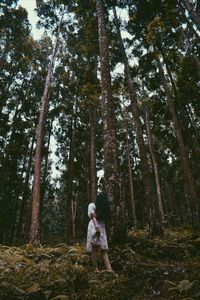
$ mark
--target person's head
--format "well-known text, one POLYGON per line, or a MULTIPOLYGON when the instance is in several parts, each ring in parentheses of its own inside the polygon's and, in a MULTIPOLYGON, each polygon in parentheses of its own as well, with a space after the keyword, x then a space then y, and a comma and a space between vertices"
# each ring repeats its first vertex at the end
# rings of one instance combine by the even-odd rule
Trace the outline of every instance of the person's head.
POLYGON ((104 193, 100 193, 97 197, 95 202, 96 210, 97 217, 101 220, 102 220, 106 221, 105 220, 109 219, 110 215, 110 209, 107 195, 104 193))

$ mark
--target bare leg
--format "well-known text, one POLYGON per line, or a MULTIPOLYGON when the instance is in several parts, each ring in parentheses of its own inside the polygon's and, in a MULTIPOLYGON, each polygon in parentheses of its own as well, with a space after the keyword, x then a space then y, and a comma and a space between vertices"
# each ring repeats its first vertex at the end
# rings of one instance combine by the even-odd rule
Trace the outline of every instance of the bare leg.
POLYGON ((106 250, 102 250, 102 255, 103 261, 107 271, 109 272, 113 272, 109 259, 108 254, 106 250))
POLYGON ((98 246, 94 245, 92 245, 92 249, 91 256, 92 263, 95 270, 95 272, 99 272, 97 264, 97 256, 98 246))

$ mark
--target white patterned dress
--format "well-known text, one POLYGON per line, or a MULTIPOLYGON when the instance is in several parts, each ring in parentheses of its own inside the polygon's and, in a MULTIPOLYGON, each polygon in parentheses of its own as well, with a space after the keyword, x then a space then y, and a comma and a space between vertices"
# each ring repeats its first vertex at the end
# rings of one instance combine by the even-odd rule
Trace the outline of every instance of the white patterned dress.
POLYGON ((92 244, 100 246, 101 249, 104 250, 108 250, 107 233, 106 235, 105 223, 101 221, 98 220, 98 226, 100 230, 100 235, 98 239, 95 235, 96 231, 96 230, 94 222, 91 218, 92 214, 94 214, 96 209, 95 203, 93 202, 88 205, 88 216, 90 219, 88 226, 87 235, 86 250, 89 252, 93 251, 92 250, 92 244))

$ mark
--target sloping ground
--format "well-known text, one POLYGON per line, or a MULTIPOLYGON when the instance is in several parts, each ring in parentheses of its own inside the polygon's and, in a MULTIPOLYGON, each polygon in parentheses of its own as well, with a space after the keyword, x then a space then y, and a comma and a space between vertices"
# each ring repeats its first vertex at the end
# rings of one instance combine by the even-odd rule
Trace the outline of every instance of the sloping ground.
POLYGON ((85 245, 80 243, 72 246, 61 244, 53 248, 47 247, 42 247, 34 249, 26 245, 21 247, 9 247, 0 245, 0 300, 7 300, 21 299, 32 300, 69 300, 77 299, 84 300, 105 299, 112 300, 116 299, 124 300, 129 299, 133 300, 158 299, 174 300, 181 299, 183 300, 200 299, 200 234, 184 231, 178 232, 167 231, 163 239, 149 239, 144 231, 130 233, 126 244, 112 247, 109 252, 110 258, 113 268, 117 274, 111 274, 104 271, 101 261, 99 262, 101 273, 93 273, 89 255, 85 253, 85 245))

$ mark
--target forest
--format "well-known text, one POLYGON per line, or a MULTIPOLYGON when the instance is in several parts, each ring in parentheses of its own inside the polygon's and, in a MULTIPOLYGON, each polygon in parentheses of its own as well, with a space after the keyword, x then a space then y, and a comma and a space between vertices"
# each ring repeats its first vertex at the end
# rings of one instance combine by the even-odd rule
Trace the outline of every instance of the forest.
POLYGON ((0 7, 0 225, 0 299, 38 299, 89 299, 148 299, 200 299, 200 198, 200 3, 195 0, 36 0, 36 11, 39 19, 37 26, 43 30, 42 38, 34 39, 27 11, 15 0, 1 0, 0 7), (105 192, 108 197, 111 214, 108 224, 110 257, 115 273, 110 275, 103 271, 94 275, 89 255, 85 252, 85 245, 88 222, 88 204, 94 201, 100 192, 105 192))

